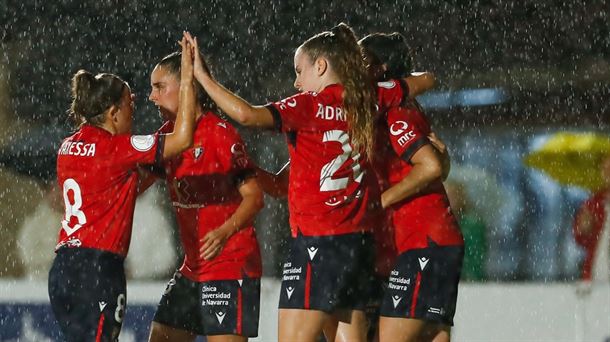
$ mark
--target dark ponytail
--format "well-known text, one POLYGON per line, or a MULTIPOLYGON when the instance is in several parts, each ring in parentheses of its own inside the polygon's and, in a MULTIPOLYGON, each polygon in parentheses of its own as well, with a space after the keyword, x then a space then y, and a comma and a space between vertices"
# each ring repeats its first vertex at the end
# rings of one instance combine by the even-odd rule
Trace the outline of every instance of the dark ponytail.
POLYGON ((344 88, 343 99, 343 108, 347 118, 350 139, 356 150, 366 152, 367 158, 371 159, 373 151, 373 142, 374 138, 373 129, 376 110, 376 95, 369 78, 368 72, 365 65, 361 48, 353 31, 348 25, 341 23, 329 31, 321 33, 307 40, 301 47, 309 56, 313 62, 320 57, 326 58, 339 78, 344 88))
POLYGON ((385 64, 386 70, 383 76, 383 80, 396 79, 406 77, 413 69, 413 62, 411 50, 404 36, 397 32, 389 34, 383 33, 375 33, 368 35, 360 40, 360 44, 366 52, 371 65, 380 66, 385 64))
POLYGON ((104 113, 113 105, 119 105, 126 83, 116 75, 104 73, 95 76, 90 72, 81 69, 72 77, 72 86, 71 90, 72 96, 72 103, 69 111, 69 115, 74 121, 77 126, 87 123, 95 125, 101 125, 104 121, 104 113))

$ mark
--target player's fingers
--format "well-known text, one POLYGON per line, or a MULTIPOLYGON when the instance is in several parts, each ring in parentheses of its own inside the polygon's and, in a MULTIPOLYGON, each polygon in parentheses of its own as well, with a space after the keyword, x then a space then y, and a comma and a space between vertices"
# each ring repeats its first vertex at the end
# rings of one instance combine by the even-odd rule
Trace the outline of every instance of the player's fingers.
POLYGON ((219 253, 220 249, 218 248, 210 248, 204 255, 204 259, 207 260, 211 259, 217 255, 219 253))
POLYGON ((213 244, 213 240, 210 239, 208 235, 206 235, 202 240, 203 244, 200 249, 202 251, 206 250, 213 244))

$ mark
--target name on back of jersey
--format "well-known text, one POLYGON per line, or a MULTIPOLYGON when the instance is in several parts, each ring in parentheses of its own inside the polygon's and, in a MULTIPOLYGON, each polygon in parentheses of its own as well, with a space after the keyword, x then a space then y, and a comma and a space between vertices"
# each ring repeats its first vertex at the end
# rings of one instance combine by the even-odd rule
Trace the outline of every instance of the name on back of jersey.
POLYGON ((319 103, 318 104, 318 109, 316 114, 316 118, 319 118, 324 120, 337 121, 341 121, 345 122, 346 118, 342 110, 342 108, 338 107, 329 106, 325 106, 319 103))
POLYGON ((59 155, 69 155, 76 156, 91 157, 95 156, 96 147, 96 143, 87 143, 80 141, 74 141, 68 140, 63 142, 58 152, 59 155))

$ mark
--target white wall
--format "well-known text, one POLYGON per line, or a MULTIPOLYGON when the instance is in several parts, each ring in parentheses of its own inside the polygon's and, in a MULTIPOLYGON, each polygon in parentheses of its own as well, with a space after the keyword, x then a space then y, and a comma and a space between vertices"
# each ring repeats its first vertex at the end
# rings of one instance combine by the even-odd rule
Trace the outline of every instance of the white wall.
MULTIPOLYGON (((577 296, 577 285, 568 283, 553 283, 549 284, 533 283, 513 284, 489 283, 487 284, 462 284, 459 289, 458 305, 453 334, 453 341, 603 341, 610 340, 610 284, 593 284, 588 295, 577 296)), ((277 307, 279 291, 279 281, 271 279, 264 279, 262 288, 261 311, 259 337, 253 341, 276 341, 277 319, 277 307)), ((48 300, 46 283, 39 283, 14 280, 0 280, 0 304, 13 303, 46 303, 48 300)), ((130 282, 128 286, 128 304, 147 304, 156 305, 166 283, 152 283, 130 282)))

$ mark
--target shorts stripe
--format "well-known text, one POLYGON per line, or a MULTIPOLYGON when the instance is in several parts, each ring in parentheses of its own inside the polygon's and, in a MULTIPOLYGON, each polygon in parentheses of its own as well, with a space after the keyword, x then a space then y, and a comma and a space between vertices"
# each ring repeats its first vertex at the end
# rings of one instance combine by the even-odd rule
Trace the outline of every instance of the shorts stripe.
POLYGON ((311 281, 311 264, 309 261, 307 264, 306 276, 305 291, 305 297, 304 308, 306 309, 310 309, 310 301, 311 281))
POLYGON ((237 300, 237 313, 236 326, 237 334, 240 335, 242 334, 242 291, 241 286, 239 289, 238 287, 237 300))
POLYGON ((418 272, 417 274, 415 286, 412 299, 410 317, 415 317, 415 311, 416 309, 418 296, 421 282, 421 272, 418 272))
POLYGON ((100 315, 100 317, 98 323, 98 327, 96 335, 96 342, 100 342, 101 340, 103 329, 103 325, 105 317, 102 312, 100 315))

